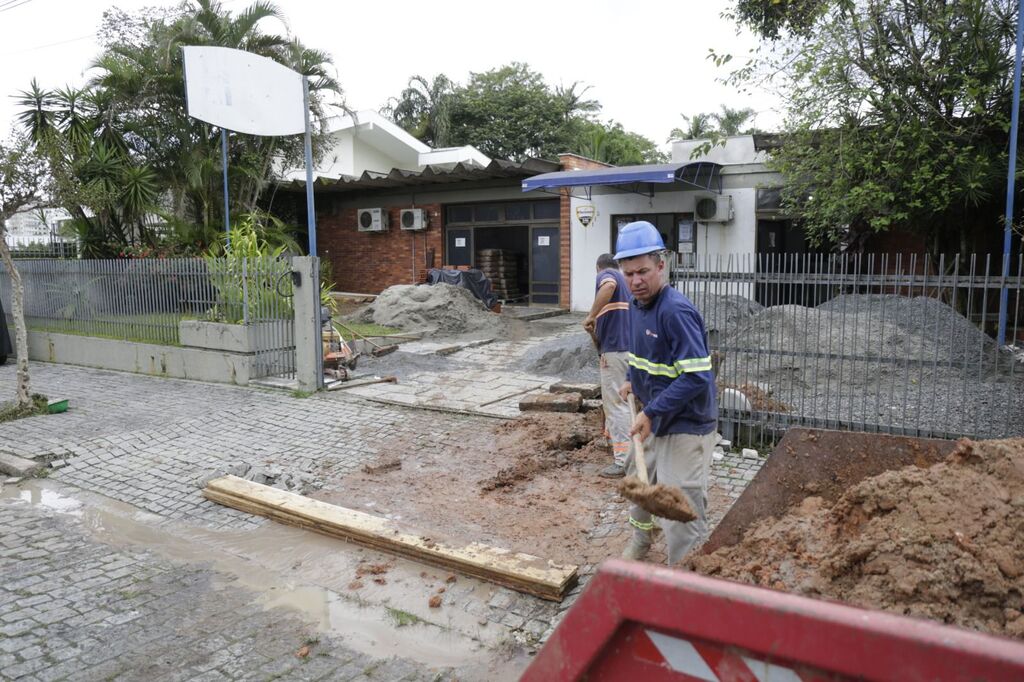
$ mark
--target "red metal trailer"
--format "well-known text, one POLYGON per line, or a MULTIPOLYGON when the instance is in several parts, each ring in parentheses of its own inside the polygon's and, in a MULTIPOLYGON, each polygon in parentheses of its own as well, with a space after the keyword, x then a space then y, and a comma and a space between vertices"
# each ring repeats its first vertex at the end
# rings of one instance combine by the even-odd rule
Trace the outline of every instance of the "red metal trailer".
POLYGON ((573 680, 798 682, 816 680, 983 681, 1024 680, 1024 643, 921 620, 734 583, 661 566, 612 559, 603 564, 522 677, 527 682, 573 680))

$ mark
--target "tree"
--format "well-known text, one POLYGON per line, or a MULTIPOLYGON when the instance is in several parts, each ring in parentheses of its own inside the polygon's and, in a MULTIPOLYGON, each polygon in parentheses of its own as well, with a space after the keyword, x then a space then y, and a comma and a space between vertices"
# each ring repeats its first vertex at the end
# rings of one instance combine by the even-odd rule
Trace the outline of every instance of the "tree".
POLYGON ((669 135, 668 142, 675 140, 705 139, 714 134, 714 129, 711 123, 711 114, 705 113, 697 113, 692 116, 682 115, 682 117, 686 123, 687 128, 674 128, 669 135))
POLYGON ((675 128, 670 132, 668 141, 696 139, 715 139, 719 144, 726 137, 740 135, 749 135, 760 131, 753 126, 744 127, 756 117, 756 112, 750 108, 733 109, 725 105, 721 105, 720 112, 699 113, 692 116, 682 116, 687 125, 687 129, 675 128))
POLYGON ((626 131, 620 123, 613 121, 607 123, 585 120, 575 123, 579 133, 571 149, 589 158, 614 165, 632 165, 667 162, 667 156, 657 148, 654 142, 636 133, 626 131))
POLYGON ((460 89, 454 101, 452 112, 452 136, 455 143, 473 145, 489 156, 502 159, 521 160, 530 157, 552 157, 568 148, 570 135, 566 124, 565 101, 558 98, 548 87, 540 74, 532 70, 524 63, 514 62, 506 66, 480 73, 472 73, 466 86, 460 89))
POLYGON ((12 137, 7 143, 0 143, 0 258, 11 279, 12 291, 12 317, 14 321, 17 370, 16 391, 17 407, 26 408, 32 405, 28 360, 27 333, 24 315, 24 289, 19 271, 16 267, 6 240, 6 221, 16 213, 37 208, 43 203, 46 177, 46 165, 44 159, 33 151, 31 141, 26 135, 12 137))
POLYGON ((443 74, 439 74, 430 81, 419 75, 412 76, 408 81, 408 85, 397 98, 391 98, 381 112, 415 137, 433 147, 445 147, 450 145, 452 104, 456 95, 455 85, 443 74))
POLYGON ((965 252, 982 246, 1000 220, 998 205, 1005 174, 1017 3, 1010 0, 813 0, 805 1, 739 0, 733 13, 737 20, 761 35, 767 46, 754 61, 734 72, 732 82, 749 86, 773 86, 785 97, 787 114, 784 136, 770 163, 785 176, 783 201, 791 213, 799 217, 813 241, 836 239, 856 243, 870 233, 893 229, 914 229, 926 235, 933 253, 949 247, 965 252))
POLYGON ((589 87, 577 82, 549 87, 541 75, 522 63, 513 63, 490 71, 472 74, 468 84, 460 85, 442 74, 430 79, 417 75, 410 78, 408 85, 398 97, 391 98, 380 111, 420 140, 432 146, 474 145, 490 157, 519 160, 533 156, 552 158, 563 152, 574 152, 612 164, 663 162, 665 157, 651 140, 623 129, 620 123, 595 120, 601 103, 586 97, 589 87))
MULTIPOLYGON (((170 9, 146 10, 134 16, 115 9, 106 13, 99 35, 104 48, 94 64, 95 75, 84 89, 42 90, 34 83, 22 96, 22 123, 47 155, 56 182, 55 199, 72 213, 87 256, 114 256, 128 248, 154 244, 166 231, 166 225, 200 242, 187 246, 199 252, 222 233, 220 130, 186 115, 181 49, 182 45, 210 45, 245 50, 270 58, 309 77, 315 129, 314 155, 321 155, 327 137, 322 125, 330 98, 340 94, 340 88, 330 72, 330 56, 308 48, 291 36, 263 30, 269 22, 284 22, 279 8, 259 1, 233 15, 214 0, 194 0, 170 9)), ((232 216, 252 212, 279 164, 287 168, 299 164, 303 154, 301 136, 271 138, 230 134, 229 183, 232 216)))

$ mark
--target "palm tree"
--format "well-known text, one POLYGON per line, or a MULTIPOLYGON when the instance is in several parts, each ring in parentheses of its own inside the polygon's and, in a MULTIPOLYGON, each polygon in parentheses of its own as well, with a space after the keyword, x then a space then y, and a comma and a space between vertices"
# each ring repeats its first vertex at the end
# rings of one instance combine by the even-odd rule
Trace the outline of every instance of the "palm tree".
POLYGON ((668 142, 675 140, 704 139, 713 136, 717 131, 711 123, 712 115, 707 113, 697 113, 692 116, 688 116, 684 114, 682 116, 687 125, 686 129, 680 128, 674 128, 669 135, 668 142))
POLYGON ((756 131, 756 128, 743 129, 748 122, 752 122, 756 115, 755 109, 749 108, 734 109, 722 104, 719 112, 710 114, 710 118, 714 121, 720 134, 727 137, 743 134, 751 134, 756 131))
POLYGON ((444 147, 452 145, 451 130, 451 117, 455 94, 455 84, 443 74, 437 74, 431 82, 419 75, 415 75, 410 78, 407 86, 397 98, 393 98, 383 107, 381 112, 419 140, 433 147, 444 147))

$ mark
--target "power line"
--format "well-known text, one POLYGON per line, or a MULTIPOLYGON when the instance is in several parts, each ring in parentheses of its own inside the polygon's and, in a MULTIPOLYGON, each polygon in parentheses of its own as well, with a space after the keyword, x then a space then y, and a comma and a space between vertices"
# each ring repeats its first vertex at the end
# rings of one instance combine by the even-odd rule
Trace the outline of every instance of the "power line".
POLYGON ((28 52, 66 44, 92 38, 96 37, 96 33, 91 33, 86 35, 51 43, 25 48, 18 50, 4 53, 0 53, 0 56, 11 56, 28 52))
POLYGON ((4 5, 0 5, 0 13, 12 10, 23 5, 27 4, 33 0, 8 0, 8 4, 4 5))

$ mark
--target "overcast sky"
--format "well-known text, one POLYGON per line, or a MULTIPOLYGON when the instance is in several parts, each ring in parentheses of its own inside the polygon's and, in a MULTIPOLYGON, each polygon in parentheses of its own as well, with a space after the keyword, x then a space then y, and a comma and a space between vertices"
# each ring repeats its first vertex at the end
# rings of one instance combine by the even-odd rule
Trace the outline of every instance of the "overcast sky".
MULTIPOLYGON (((588 94, 603 104, 602 119, 611 118, 663 145, 671 128, 684 125, 680 114, 717 110, 721 104, 758 110, 756 124, 763 129, 774 129, 782 118, 771 95, 742 95, 716 81, 726 73, 707 59, 709 47, 743 57, 756 42, 718 16, 730 3, 719 1, 630 2, 598 0, 490 2, 377 0, 369 2, 278 2, 288 21, 288 29, 308 46, 331 52, 350 108, 378 109, 390 96, 399 94, 411 74, 444 74, 463 83, 471 71, 484 71, 515 60, 527 62, 552 84, 580 81, 593 87, 588 94)), ((104 10, 115 5, 127 10, 162 4, 159 0, 0 0, 0 130, 4 138, 13 125, 16 110, 12 97, 35 77, 44 88, 84 84, 89 64, 99 51, 94 35, 104 10)), ((246 0, 229 0, 223 7, 234 12, 248 5, 246 0)), ((276 22, 266 22, 265 31, 282 31, 276 22)))

